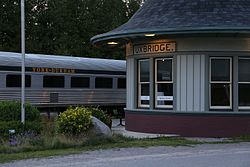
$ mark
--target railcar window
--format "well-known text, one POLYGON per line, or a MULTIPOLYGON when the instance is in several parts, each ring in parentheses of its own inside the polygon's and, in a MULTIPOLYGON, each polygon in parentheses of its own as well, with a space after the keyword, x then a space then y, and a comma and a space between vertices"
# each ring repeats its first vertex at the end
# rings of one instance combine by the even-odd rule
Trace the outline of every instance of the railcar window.
POLYGON ((64 88, 65 81, 64 80, 64 76, 44 76, 43 79, 43 87, 48 88, 64 88))
POLYGON ((112 88, 113 86, 113 79, 112 78, 100 77, 96 77, 95 80, 95 88, 112 88))
POLYGON ((127 88, 126 87, 126 78, 118 78, 118 83, 117 87, 123 89, 127 88))
POLYGON ((71 88, 89 88, 90 82, 90 81, 89 77, 71 77, 71 88))
MULTIPOLYGON (((21 75, 14 75, 10 74, 6 76, 6 87, 21 87, 21 75)), ((25 75, 25 87, 31 87, 31 76, 29 75, 25 75)))

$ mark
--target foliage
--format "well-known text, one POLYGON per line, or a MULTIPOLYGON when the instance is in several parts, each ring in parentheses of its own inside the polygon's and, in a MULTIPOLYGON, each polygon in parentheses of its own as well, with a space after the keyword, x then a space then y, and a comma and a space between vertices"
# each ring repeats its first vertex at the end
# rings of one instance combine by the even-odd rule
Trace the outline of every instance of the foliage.
POLYGON ((234 138, 234 141, 245 142, 250 142, 250 134, 245 134, 247 135, 244 135, 237 137, 234 138))
POLYGON ((25 124, 23 125, 20 120, 21 118, 21 103, 17 101, 4 101, 0 102, 0 136, 3 137, 7 137, 9 134, 9 130, 13 128, 16 132, 16 134, 24 133, 28 131, 36 133, 40 133, 41 130, 40 113, 35 107, 30 105, 31 104, 25 104, 25 124))
POLYGON ((15 134, 23 134, 28 132, 36 134, 39 134, 42 128, 40 121, 26 121, 25 124, 22 124, 21 121, 0 121, 0 137, 1 137, 5 138, 9 136, 9 130, 15 130, 15 134))
POLYGON ((19 23, 20 23, 20 12, 19 1, 17 0, 1 0, 0 3, 0 16, 1 14, 0 21, 0 37, 1 35, 0 42, 0 50, 3 51, 16 51, 14 52, 20 51, 20 27, 21 27, 19 23))
POLYGON ((57 116, 50 116, 50 117, 49 119, 46 114, 46 117, 44 114, 41 119, 42 127, 41 135, 46 136, 51 137, 56 135, 56 130, 57 126, 56 121, 57 123, 57 116))
MULTIPOLYGON (((3 101, 1 102, 0 103, 0 121, 19 121, 21 118, 21 103, 18 101, 3 101)), ((28 121, 39 121, 40 119, 40 113, 37 108, 28 103, 26 103, 25 106, 25 120, 28 121)))
POLYGON ((61 133, 72 135, 75 135, 80 134, 87 131, 90 127, 92 123, 91 120, 91 112, 86 109, 87 108, 78 107, 74 108, 70 107, 64 112, 60 113, 58 120, 58 131, 61 133))
MULTIPOLYGON (((120 135, 115 135, 110 138, 105 138, 101 140, 98 138, 88 138, 84 140, 80 141, 78 137, 70 137, 63 135, 58 135, 51 138, 45 139, 49 142, 40 142, 38 141, 36 145, 32 145, 32 144, 13 147, 6 145, 0 145, 0 163, 9 161, 13 160, 40 157, 46 157, 50 156, 71 154, 75 153, 79 153, 83 151, 102 149, 118 148, 137 147, 163 146, 184 146, 198 144, 203 144, 200 142, 196 142, 187 140, 183 138, 167 138, 163 137, 155 139, 137 139, 127 138, 120 135)), ((38 140, 40 139, 35 139, 38 140)))
MULTIPOLYGON (((76 1, 68 0, 53 1, 45 0, 25 0, 26 26, 26 51, 30 53, 56 54, 63 55, 73 55, 89 57, 98 57, 115 58, 119 59, 124 58, 123 51, 120 49, 114 52, 107 50, 104 51, 97 48, 93 48, 90 42, 90 38, 94 36, 111 30, 128 21, 128 20, 140 6, 141 0, 74 0, 76 1)), ((0 51, 11 51, 20 52, 20 1, 16 0, 1 0, 0 3, 0 26, 0 51)))
POLYGON ((112 121, 111 117, 104 112, 104 111, 99 108, 90 107, 86 109, 91 112, 92 116, 96 117, 98 119, 104 123, 108 126, 111 127, 112 121))

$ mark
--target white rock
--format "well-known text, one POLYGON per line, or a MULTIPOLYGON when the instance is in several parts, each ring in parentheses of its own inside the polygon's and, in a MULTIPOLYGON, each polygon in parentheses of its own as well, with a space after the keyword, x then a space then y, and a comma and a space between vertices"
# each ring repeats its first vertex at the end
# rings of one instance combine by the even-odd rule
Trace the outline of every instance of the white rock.
POLYGON ((101 121, 95 117, 91 116, 93 117, 91 117, 93 126, 91 129, 91 132, 95 134, 94 135, 102 137, 111 137, 112 135, 111 129, 105 124, 101 121))

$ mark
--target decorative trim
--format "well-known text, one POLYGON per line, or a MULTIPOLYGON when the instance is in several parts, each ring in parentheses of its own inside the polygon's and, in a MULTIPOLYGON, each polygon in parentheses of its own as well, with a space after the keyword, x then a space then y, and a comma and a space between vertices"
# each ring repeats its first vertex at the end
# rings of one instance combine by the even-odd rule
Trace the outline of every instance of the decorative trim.
POLYGON ((92 44, 95 44, 99 42, 115 39, 119 39, 123 41, 125 43, 130 40, 128 38, 142 37, 146 34, 151 33, 158 35, 181 35, 188 34, 186 35, 201 34, 215 34, 219 33, 226 34, 244 34, 249 37, 250 32, 250 28, 248 27, 240 27, 242 28, 236 27, 205 27, 193 28, 187 27, 189 28, 178 28, 156 29, 139 29, 127 31, 119 31, 115 32, 111 31, 107 33, 97 35, 91 38, 90 40, 92 44))
POLYGON ((188 112, 183 112, 168 110, 156 110, 142 109, 138 109, 130 110, 125 108, 124 110, 126 113, 140 115, 177 115, 194 116, 227 116, 231 117, 238 116, 242 117, 246 116, 250 116, 250 114, 249 110, 247 111, 234 112, 230 111, 223 112, 221 111, 214 111, 198 112, 194 112, 186 111, 188 112))

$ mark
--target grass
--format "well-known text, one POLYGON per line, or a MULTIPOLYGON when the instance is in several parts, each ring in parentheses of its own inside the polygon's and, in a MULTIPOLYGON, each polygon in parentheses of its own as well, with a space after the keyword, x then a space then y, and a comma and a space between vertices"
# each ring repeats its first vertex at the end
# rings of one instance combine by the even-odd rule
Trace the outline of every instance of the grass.
POLYGON ((201 144, 200 142, 196 142, 187 140, 183 138, 168 138, 164 137, 153 139, 134 139, 122 137, 121 135, 115 135, 111 138, 107 138, 103 139, 97 138, 92 138, 88 140, 85 141, 79 145, 71 146, 73 145, 65 145, 57 146, 57 148, 52 148, 54 147, 48 148, 39 147, 27 148, 17 148, 9 146, 4 146, 7 148, 0 147, 0 151, 2 151, 2 153, 0 153, 0 163, 11 162, 9 161, 18 160, 32 158, 38 158, 52 156, 62 155, 75 154, 80 153, 86 151, 102 149, 121 148, 135 147, 139 147, 162 146, 190 146, 194 144, 201 144), (8 153, 4 152, 3 150, 7 150, 10 152, 8 153), (71 148, 66 148, 69 147, 71 148))
POLYGON ((9 162, 15 160, 19 160, 33 158, 37 158, 53 156, 61 155, 74 154, 79 153, 82 151, 73 148, 69 148, 67 149, 60 149, 50 150, 36 151, 22 152, 18 153, 4 154, 0 154, 0 163, 4 163, 9 162))
POLYGON ((192 146, 198 144, 224 144, 231 143, 246 142, 250 142, 250 136, 243 136, 226 141, 212 142, 203 142, 187 140, 187 139, 179 137, 163 137, 152 139, 137 139, 127 138, 120 135, 114 135, 110 138, 99 138, 93 137, 82 142, 71 141, 73 139, 67 140, 63 138, 64 143, 66 141, 66 143, 57 144, 45 147, 37 146, 33 147, 29 145, 24 148, 13 147, 9 146, 0 146, 0 159, 0 163, 11 162, 9 161, 17 160, 33 158, 37 158, 53 156, 73 154, 81 153, 87 151, 97 150, 104 149, 121 148, 136 147, 140 147, 163 146, 192 146), (3 150, 8 150, 7 152, 3 150))
POLYGON ((39 136, 17 136, 17 140, 20 142, 15 146, 10 146, 6 140, 0 140, 0 163, 11 162, 9 161, 17 160, 33 158, 37 158, 62 155, 75 154, 93 150, 104 149, 120 148, 137 147, 165 146, 192 146, 196 144, 214 144, 244 142, 250 142, 250 136, 244 136, 232 139, 233 140, 214 142, 204 142, 188 140, 184 138, 178 137, 162 137, 151 139, 136 139, 124 137, 116 134, 109 138, 99 138, 89 134, 81 136, 68 136, 57 134, 55 130, 56 128, 55 120, 52 119, 48 120, 44 120, 43 130, 39 136))
POLYGON ((245 135, 243 136, 237 137, 233 139, 236 143, 237 141, 240 142, 250 142, 250 135, 245 135))

